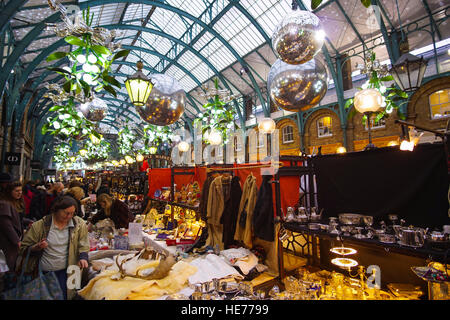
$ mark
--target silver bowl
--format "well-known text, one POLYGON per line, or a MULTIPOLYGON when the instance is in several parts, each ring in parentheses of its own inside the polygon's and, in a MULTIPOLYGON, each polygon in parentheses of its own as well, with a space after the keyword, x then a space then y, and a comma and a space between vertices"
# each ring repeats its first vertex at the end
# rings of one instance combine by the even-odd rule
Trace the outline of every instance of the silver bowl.
POLYGON ((361 221, 363 216, 359 214, 347 213, 343 213, 345 214, 339 214, 339 221, 341 224, 348 225, 357 225, 361 224, 361 221))

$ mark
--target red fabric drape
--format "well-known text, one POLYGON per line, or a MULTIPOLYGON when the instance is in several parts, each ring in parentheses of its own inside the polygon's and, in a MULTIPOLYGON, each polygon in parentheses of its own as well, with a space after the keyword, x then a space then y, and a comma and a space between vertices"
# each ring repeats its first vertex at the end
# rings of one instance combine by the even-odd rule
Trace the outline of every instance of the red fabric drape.
MULTIPOLYGON (((281 207, 285 214, 287 206, 295 206, 299 198, 299 193, 300 181, 299 177, 281 176, 280 179, 280 193, 281 207)), ((153 197, 155 191, 164 187, 171 187, 171 168, 161 168, 159 169, 151 169, 148 171, 149 185, 149 196, 153 197)), ((207 169, 204 167, 195 167, 194 169, 190 169, 186 171, 194 171, 194 175, 175 175, 174 182, 177 186, 178 190, 184 185, 197 181, 202 189, 207 176, 207 169)), ((269 168, 249 168, 256 165, 258 163, 237 164, 233 168, 245 168, 243 169, 234 170, 234 175, 240 177, 241 187, 249 174, 252 173, 256 178, 258 189, 261 185, 263 176, 262 171, 272 170, 269 168)), ((274 215, 276 215, 276 200, 275 185, 272 183, 272 188, 274 208, 274 215)), ((284 162, 283 166, 289 166, 289 162, 284 162)), ((176 169, 176 172, 180 172, 180 169, 176 169)))

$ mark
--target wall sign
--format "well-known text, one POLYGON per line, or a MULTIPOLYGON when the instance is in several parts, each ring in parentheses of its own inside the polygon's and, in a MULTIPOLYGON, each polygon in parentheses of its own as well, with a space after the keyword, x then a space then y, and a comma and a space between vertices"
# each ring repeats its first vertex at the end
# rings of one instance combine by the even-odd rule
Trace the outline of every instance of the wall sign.
POLYGON ((19 153, 7 152, 5 155, 5 163, 6 165, 19 166, 21 161, 21 153, 19 153))

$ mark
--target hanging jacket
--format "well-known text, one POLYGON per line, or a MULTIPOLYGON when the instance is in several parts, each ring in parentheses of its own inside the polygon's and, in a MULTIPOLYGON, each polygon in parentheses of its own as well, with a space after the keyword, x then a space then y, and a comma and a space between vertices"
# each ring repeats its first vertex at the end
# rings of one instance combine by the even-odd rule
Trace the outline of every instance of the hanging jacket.
POLYGON ((234 244, 234 235, 236 227, 236 223, 242 194, 242 191, 239 177, 234 176, 231 181, 230 188, 228 189, 224 188, 224 209, 221 217, 220 222, 223 226, 223 235, 222 239, 225 249, 234 244))
POLYGON ((231 177, 218 176, 211 183, 209 192, 208 197, 207 214, 207 218, 208 224, 216 225, 217 226, 221 225, 220 220, 224 209, 225 201, 224 203, 223 183, 231 183, 231 177))
POLYGON ((273 176, 263 176, 263 180, 260 188, 258 194, 255 209, 254 209, 252 222, 254 231, 254 236, 261 239, 268 241, 274 241, 274 220, 273 207, 272 186, 269 181, 273 176))
POLYGON ((213 175, 208 175, 208 176, 203 186, 203 187, 200 200, 199 209, 200 216, 202 220, 206 221, 207 213, 207 209, 208 201, 210 186, 212 182, 215 178, 213 175))
POLYGON ((238 214, 236 221, 236 228, 234 236, 234 239, 238 241, 242 241, 247 248, 252 248, 253 229, 252 222, 252 217, 253 213, 256 203, 257 194, 257 190, 256 177, 250 174, 244 183, 238 214))

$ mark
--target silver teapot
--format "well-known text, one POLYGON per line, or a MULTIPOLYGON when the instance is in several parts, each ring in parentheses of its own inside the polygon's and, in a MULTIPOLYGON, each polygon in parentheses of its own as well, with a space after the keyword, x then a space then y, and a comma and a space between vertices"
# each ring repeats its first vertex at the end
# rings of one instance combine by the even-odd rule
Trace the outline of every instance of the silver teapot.
POLYGON ((400 244, 405 246, 414 247, 422 247, 424 244, 425 240, 425 236, 428 230, 428 228, 426 229, 414 227, 400 227, 402 228, 398 228, 398 235, 400 239, 400 244))

